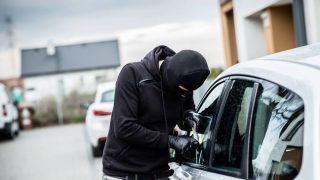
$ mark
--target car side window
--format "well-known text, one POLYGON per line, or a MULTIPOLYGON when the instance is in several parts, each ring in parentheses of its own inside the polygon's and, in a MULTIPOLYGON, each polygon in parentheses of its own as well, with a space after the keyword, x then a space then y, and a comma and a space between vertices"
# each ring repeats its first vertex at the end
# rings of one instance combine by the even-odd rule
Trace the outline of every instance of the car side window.
POLYGON ((222 169, 229 172, 239 172, 241 168, 241 163, 242 163, 244 147, 247 136, 248 131, 247 130, 248 119, 251 106, 250 106, 254 88, 254 82, 242 80, 235 80, 232 85, 230 91, 227 96, 221 118, 217 123, 216 132, 217 133, 215 138, 213 159, 212 160, 212 166, 215 168, 222 169))
POLYGON ((113 102, 114 100, 115 91, 113 90, 109 91, 107 91, 103 93, 102 94, 101 98, 101 102, 113 102))
POLYGON ((298 173, 301 167, 303 148, 303 133, 304 111, 304 104, 302 99, 295 93, 287 89, 266 81, 264 81, 260 87, 257 99, 255 112, 253 116, 251 152, 252 173, 254 178, 261 179, 293 179, 298 173))
POLYGON ((207 122, 204 128, 204 132, 198 133, 193 132, 193 137, 197 139, 198 140, 200 144, 200 148, 197 152, 196 158, 189 161, 190 162, 202 165, 208 165, 208 161, 210 153, 210 149, 208 147, 208 143, 210 140, 209 138, 211 133, 210 128, 211 125, 214 121, 216 117, 216 112, 218 112, 217 105, 218 100, 222 93, 224 88, 225 82, 222 82, 214 87, 207 96, 203 102, 198 109, 198 112, 202 119, 203 120, 207 121, 207 122))

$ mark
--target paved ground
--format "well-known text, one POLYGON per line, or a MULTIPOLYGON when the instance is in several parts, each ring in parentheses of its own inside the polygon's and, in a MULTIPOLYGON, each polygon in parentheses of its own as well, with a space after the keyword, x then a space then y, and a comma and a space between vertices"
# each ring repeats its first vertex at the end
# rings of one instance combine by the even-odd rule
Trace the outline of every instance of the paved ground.
POLYGON ((21 132, 20 136, 13 141, 4 140, 0 140, 0 180, 100 180, 102 175, 101 168, 102 170, 101 158, 92 158, 88 141, 85 133, 83 124, 78 124, 76 125, 70 125, 38 129, 21 132))

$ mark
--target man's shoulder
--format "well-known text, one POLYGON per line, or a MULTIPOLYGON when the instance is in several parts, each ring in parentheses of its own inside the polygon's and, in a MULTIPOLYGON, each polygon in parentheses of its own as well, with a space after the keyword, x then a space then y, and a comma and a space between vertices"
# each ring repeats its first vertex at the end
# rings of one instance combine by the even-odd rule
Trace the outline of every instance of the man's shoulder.
POLYGON ((137 78, 141 80, 142 79, 149 78, 147 79, 152 79, 152 77, 149 72, 145 66, 143 62, 139 61, 137 62, 132 62, 128 63, 123 67, 122 71, 131 71, 137 78))
POLYGON ((137 82, 141 80, 141 78, 144 78, 147 74, 146 70, 142 62, 132 62, 125 64, 122 68, 119 75, 118 79, 129 80, 133 79, 137 82))
POLYGON ((136 71, 136 70, 140 71, 138 70, 145 67, 144 66, 142 62, 136 61, 138 62, 132 62, 125 64, 122 68, 122 70, 132 70, 136 71))
POLYGON ((126 64, 126 66, 131 67, 138 71, 142 71, 140 70, 145 69, 145 67, 143 63, 139 61, 135 62, 133 62, 126 64))

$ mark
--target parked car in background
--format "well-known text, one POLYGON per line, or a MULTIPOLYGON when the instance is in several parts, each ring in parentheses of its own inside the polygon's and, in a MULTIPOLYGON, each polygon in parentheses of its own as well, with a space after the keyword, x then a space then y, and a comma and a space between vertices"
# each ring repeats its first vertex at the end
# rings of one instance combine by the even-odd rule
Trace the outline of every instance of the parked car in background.
POLYGON ((7 138, 14 139, 19 133, 18 113, 17 108, 14 103, 12 97, 12 96, 9 90, 4 84, 0 83, 0 128, 1 136, 5 136, 7 138))
POLYGON ((114 81, 98 85, 97 90, 94 101, 88 108, 86 115, 85 125, 90 142, 91 150, 92 148, 92 153, 94 157, 101 156, 103 151, 104 144, 107 139, 107 135, 109 130, 110 123, 114 99, 115 85, 114 81))
POLYGON ((320 70, 320 44, 315 44, 279 53, 236 65, 226 70, 215 80, 202 99, 197 108, 197 116, 211 119, 203 134, 192 134, 201 144, 196 157, 190 160, 182 160, 181 166, 175 166, 175 173, 171 179, 197 179, 201 180, 238 179, 260 179, 285 180, 290 179, 317 180, 320 176, 320 70))

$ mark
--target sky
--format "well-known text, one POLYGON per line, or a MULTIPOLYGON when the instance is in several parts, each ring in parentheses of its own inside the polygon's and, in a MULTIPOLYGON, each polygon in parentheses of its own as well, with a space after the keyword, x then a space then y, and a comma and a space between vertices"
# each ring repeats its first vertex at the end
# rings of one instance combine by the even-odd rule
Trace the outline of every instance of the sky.
MULTIPOLYGON (((112 39, 119 39, 120 55, 122 64, 133 61, 139 60, 149 51, 156 46, 162 44, 167 45, 176 51, 184 49, 192 49, 197 50, 206 57, 210 66, 224 66, 224 57, 222 40, 221 25, 218 8, 218 0, 163 0, 159 1, 141 0, 31 0, 0 0, 0 78, 4 73, 4 66, 12 67, 7 59, 19 59, 19 49, 23 48, 38 47, 44 47, 50 41, 57 45, 98 41, 112 39), (9 50, 9 40, 7 34, 9 27, 5 21, 6 17, 10 17, 12 21, 11 29, 13 33, 14 51, 9 50)), ((9 71, 5 76, 10 75, 9 71)), ((15 63, 19 66, 19 61, 15 63)))

